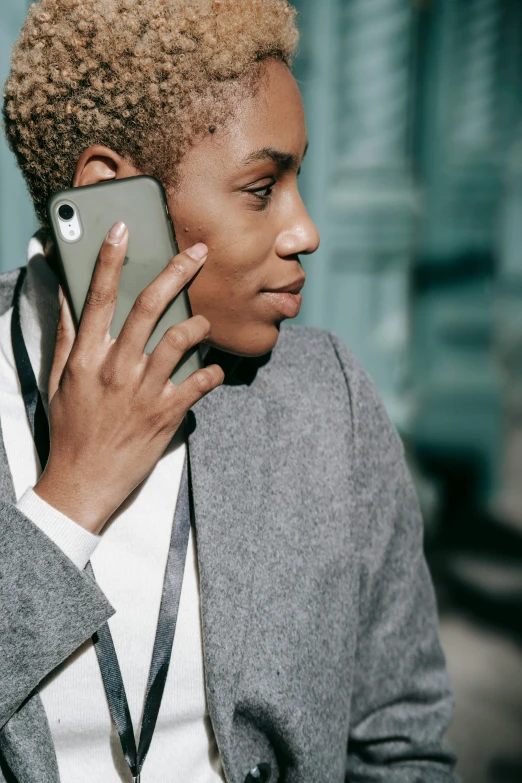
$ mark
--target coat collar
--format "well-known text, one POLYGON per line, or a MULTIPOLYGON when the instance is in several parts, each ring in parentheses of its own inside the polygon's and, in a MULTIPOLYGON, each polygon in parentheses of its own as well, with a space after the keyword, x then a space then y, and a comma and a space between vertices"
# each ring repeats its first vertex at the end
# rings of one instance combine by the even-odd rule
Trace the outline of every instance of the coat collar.
POLYGON ((30 240, 27 252, 27 274, 22 286, 20 298, 20 320, 26 346, 42 397, 44 405, 47 410, 47 398, 48 382, 54 354, 54 341, 59 314, 58 291, 58 278, 47 261, 46 240, 45 230, 39 230, 30 240))

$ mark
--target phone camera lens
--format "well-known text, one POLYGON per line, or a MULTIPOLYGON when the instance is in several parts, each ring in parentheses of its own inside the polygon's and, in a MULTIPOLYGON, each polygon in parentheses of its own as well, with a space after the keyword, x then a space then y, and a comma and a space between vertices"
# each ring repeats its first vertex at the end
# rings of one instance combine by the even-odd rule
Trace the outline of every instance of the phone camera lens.
POLYGON ((58 212, 59 216, 61 219, 66 221, 71 220, 74 215, 74 210, 72 206, 68 204, 63 204, 59 207, 58 212))

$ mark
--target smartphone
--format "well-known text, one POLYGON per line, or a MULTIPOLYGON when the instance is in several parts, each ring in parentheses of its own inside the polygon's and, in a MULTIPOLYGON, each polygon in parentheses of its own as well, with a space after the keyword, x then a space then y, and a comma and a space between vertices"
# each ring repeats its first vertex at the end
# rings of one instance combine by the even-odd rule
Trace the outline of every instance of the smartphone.
MULTIPOLYGON (((116 339, 138 295, 165 267, 170 260, 179 252, 164 190, 160 182, 151 176, 137 176, 69 189, 54 194, 48 201, 47 210, 62 275, 62 285, 70 303, 73 317, 78 326, 100 248, 109 230, 116 221, 124 221, 129 234, 128 250, 120 275, 116 304, 110 331, 112 337, 116 339)), ((184 288, 172 301, 161 315, 146 345, 145 352, 148 356, 169 327, 192 316, 188 293, 184 288)), ((203 366, 200 349, 196 345, 186 353, 170 376, 176 385, 203 366)))

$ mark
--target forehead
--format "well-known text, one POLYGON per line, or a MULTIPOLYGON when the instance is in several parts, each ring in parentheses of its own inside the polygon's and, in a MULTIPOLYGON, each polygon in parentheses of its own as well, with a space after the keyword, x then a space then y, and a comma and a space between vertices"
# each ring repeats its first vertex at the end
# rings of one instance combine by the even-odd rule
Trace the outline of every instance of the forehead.
POLYGON ((306 128, 303 104, 298 86, 288 67, 283 63, 273 60, 266 63, 261 80, 254 95, 241 101, 237 107, 233 123, 230 128, 230 133, 233 138, 235 147, 244 151, 247 156, 250 148, 271 147, 302 155, 306 141, 306 128))
POLYGON ((264 63, 262 76, 254 95, 239 98, 234 108, 231 120, 214 134, 209 133, 186 152, 179 168, 180 178, 186 188, 200 180, 208 184, 213 181, 219 183, 251 168, 254 164, 245 165, 245 161, 254 154, 265 149, 277 150, 289 154, 300 161, 305 151, 307 136, 303 105, 298 86, 288 67, 279 61, 274 60, 264 63))

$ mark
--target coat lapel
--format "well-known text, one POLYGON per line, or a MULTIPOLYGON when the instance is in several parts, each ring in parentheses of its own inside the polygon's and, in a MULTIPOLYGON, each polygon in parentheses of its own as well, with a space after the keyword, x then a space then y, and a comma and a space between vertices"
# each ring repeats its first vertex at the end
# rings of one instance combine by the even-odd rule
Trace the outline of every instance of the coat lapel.
POLYGON ((234 713, 235 694, 242 668, 244 642, 248 629, 255 570, 258 566, 256 541, 263 525, 270 452, 270 444, 263 397, 259 392, 259 384, 252 382, 256 371, 250 376, 252 360, 241 360, 246 373, 227 376, 225 384, 197 403, 192 412, 189 440, 200 586, 205 675, 208 707, 227 780, 232 781, 236 778, 231 726, 234 713))
POLYGON ((4 443, 2 431, 0 425, 0 494, 2 498, 11 503, 16 503, 16 498, 12 475, 10 469, 4 443))

